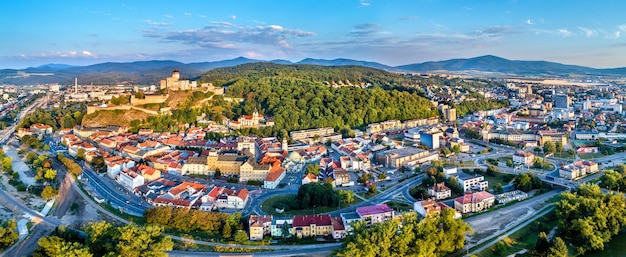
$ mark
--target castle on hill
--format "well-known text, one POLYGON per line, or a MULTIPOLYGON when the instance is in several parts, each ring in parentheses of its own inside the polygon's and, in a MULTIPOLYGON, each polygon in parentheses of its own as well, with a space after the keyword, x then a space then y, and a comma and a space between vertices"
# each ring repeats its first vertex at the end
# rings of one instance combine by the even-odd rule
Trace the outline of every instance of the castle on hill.
POLYGON ((160 80, 160 89, 168 89, 173 91, 182 90, 187 90, 195 88, 197 88, 197 82, 195 81, 191 81, 184 79, 180 79, 180 73, 178 70, 174 70, 171 76, 163 80, 160 80))

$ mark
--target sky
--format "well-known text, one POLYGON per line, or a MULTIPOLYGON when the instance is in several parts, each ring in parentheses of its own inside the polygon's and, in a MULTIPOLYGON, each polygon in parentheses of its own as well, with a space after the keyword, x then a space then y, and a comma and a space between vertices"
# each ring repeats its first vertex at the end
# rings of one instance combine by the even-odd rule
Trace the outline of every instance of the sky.
POLYGON ((378 62, 392 66, 431 61, 494 55, 513 60, 542 60, 600 68, 626 67, 626 1, 554 0, 447 1, 427 0, 322 0, 310 1, 240 0, 220 1, 216 0, 176 1, 150 0, 124 1, 115 0, 51 1, 20 0, 5 2, 0 10, 0 68, 23 68, 52 63, 76 65, 86 65, 104 62, 123 62, 153 60, 173 60, 187 63, 233 59, 241 56, 261 60, 281 59, 295 61, 310 58, 330 59, 345 58, 378 62))

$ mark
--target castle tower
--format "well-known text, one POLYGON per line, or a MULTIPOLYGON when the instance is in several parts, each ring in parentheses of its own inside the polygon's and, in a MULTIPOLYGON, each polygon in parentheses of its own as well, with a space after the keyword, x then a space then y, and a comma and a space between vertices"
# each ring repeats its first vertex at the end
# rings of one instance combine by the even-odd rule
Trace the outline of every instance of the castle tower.
POLYGON ((180 74, 178 70, 176 68, 172 73, 172 78, 176 79, 174 80, 177 81, 180 79, 180 74))

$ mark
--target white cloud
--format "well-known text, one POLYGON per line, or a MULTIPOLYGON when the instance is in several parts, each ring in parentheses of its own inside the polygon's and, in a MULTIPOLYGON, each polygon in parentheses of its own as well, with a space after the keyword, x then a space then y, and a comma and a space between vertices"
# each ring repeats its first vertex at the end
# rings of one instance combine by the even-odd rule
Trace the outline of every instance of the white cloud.
POLYGON ((96 55, 95 55, 89 51, 85 50, 84 50, 80 52, 72 50, 65 52, 56 51, 48 52, 43 52, 36 54, 19 54, 18 56, 21 58, 27 59, 32 58, 75 58, 92 57, 96 57, 96 55))
POLYGON ((236 20, 237 18, 237 16, 236 15, 231 15, 230 17, 232 20, 236 20))
POLYGON ((213 48, 230 49, 239 48, 239 44, 267 45, 277 47, 281 49, 291 49, 289 42, 290 39, 305 37, 315 36, 316 34, 312 32, 295 29, 289 29, 279 25, 260 26, 253 26, 243 27, 229 22, 219 21, 213 21, 211 24, 199 29, 164 32, 153 30, 148 30, 144 31, 144 36, 149 37, 160 38, 168 42, 181 42, 186 44, 195 45, 206 48, 213 48))
POLYGON ((150 25, 159 26, 170 26, 170 24, 165 22, 159 22, 153 21, 149 19, 148 20, 144 20, 144 22, 150 25))
POLYGON ((185 16, 192 16, 192 14, 187 12, 183 13, 185 16))
POLYGON ((621 34, 621 31, 615 31, 613 35, 613 38, 616 39, 620 38, 621 34))
POLYGON ((360 6, 365 7, 369 7, 371 3, 370 2, 369 0, 359 0, 359 2, 360 6))
POLYGON ((169 19, 173 19, 175 18, 171 15, 167 14, 162 16, 169 19))
POLYGON ((529 25, 533 25, 532 21, 529 19, 525 22, 529 25))
POLYGON ((626 32, 626 24, 625 24, 618 26, 618 29, 621 31, 626 32))
POLYGON ((591 29, 583 27, 578 27, 579 30, 588 38, 595 36, 598 34, 597 30, 593 29, 591 29))
POLYGON ((569 37, 573 35, 573 32, 572 32, 567 29, 558 29, 556 34, 564 37, 569 37))

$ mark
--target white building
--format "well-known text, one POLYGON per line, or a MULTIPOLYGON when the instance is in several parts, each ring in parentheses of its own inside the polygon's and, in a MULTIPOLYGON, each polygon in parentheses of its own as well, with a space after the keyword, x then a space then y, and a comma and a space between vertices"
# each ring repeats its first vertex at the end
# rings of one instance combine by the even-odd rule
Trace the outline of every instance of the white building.
POLYGON ((486 190, 488 186, 488 181, 484 180, 484 176, 478 175, 472 176, 468 174, 464 173, 460 173, 457 175, 457 179, 459 183, 464 189, 465 192, 469 192, 473 190, 477 190, 482 191, 486 190))
POLYGON ((117 178, 118 183, 120 184, 127 189, 131 191, 133 191, 135 187, 136 187, 140 186, 144 184, 144 178, 138 173, 129 169, 123 169, 119 174, 117 178))

